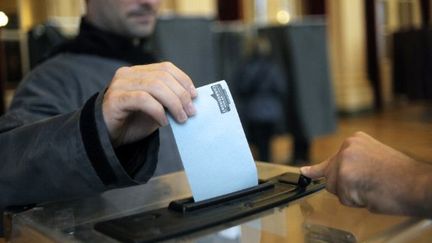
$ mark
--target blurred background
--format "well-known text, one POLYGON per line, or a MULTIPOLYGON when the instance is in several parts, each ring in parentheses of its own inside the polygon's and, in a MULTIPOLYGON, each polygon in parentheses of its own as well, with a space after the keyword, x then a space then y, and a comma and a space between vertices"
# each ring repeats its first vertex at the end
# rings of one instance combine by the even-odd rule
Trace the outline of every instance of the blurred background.
MULTIPOLYGON (((198 86, 222 79, 227 81, 233 94, 249 141, 256 159, 286 164, 301 165, 310 162, 320 162, 335 153, 345 137, 361 130, 398 149, 421 160, 432 161, 432 34, 431 27, 432 0, 163 0, 157 28, 151 42, 160 60, 169 60, 186 71, 198 86)), ((85 9, 83 0, 0 0, 0 110, 4 113, 20 80, 39 63, 50 49, 77 34, 80 18, 85 9)))

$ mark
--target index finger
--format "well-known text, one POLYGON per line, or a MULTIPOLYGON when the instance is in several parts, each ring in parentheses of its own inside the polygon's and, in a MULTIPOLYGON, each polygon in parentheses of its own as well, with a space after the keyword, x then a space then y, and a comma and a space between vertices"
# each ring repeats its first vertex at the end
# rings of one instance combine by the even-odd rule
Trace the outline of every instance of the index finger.
POLYGON ((192 80, 191 79, 187 74, 170 62, 163 62, 161 63, 151 64, 150 67, 159 70, 167 72, 173 76, 185 89, 186 90, 190 92, 192 98, 194 98, 197 96, 197 92, 192 80))
POLYGON ((301 174, 302 174, 313 179, 315 179, 326 176, 325 175, 325 172, 329 162, 329 159, 326 160, 316 165, 310 166, 305 166, 300 168, 301 174))

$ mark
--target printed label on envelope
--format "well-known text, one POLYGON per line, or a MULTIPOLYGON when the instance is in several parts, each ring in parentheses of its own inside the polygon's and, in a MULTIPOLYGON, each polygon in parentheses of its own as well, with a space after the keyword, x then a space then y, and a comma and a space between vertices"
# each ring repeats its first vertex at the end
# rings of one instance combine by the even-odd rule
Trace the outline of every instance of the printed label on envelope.
POLYGON ((187 122, 183 124, 179 124, 170 116, 168 116, 183 164, 192 192, 195 201, 200 201, 258 185, 257 170, 250 150, 235 106, 232 97, 225 81, 220 81, 197 88, 198 96, 194 101, 197 113, 194 117, 189 118, 187 122))

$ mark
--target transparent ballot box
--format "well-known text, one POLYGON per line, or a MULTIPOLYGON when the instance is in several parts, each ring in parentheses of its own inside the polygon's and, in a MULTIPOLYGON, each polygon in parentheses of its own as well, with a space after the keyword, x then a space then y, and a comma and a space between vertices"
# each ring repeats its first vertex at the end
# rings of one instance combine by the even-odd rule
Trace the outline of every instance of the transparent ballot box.
POLYGON ((247 191, 201 204, 191 201, 191 192, 184 172, 178 172, 158 177, 152 178, 147 184, 109 191, 99 195, 83 199, 42 204, 21 212, 10 213, 7 222, 7 240, 15 242, 152 242, 156 241, 183 242, 386 242, 430 242, 432 238, 432 221, 423 219, 373 214, 364 209, 352 208, 341 205, 336 197, 324 190, 322 182, 313 182, 307 185, 296 185, 298 178, 288 178, 286 173, 298 173, 298 168, 258 162, 257 165, 261 182, 259 188, 254 191, 247 191))

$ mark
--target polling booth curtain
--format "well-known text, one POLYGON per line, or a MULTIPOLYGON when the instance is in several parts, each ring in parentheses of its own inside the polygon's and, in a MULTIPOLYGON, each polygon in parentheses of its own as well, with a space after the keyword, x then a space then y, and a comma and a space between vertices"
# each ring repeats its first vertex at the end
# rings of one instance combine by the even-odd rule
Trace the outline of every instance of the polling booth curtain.
POLYGON ((287 127, 288 131, 298 137, 302 137, 306 139, 311 139, 315 137, 333 132, 336 128, 336 110, 334 101, 332 85, 329 68, 329 58, 327 48, 326 26, 323 20, 314 19, 293 23, 286 26, 279 26, 262 28, 259 32, 269 37, 272 44, 273 54, 275 58, 286 72, 287 81, 288 95, 286 102, 286 113, 287 127))
MULTIPOLYGON (((277 63, 283 71, 286 78, 287 94, 284 101, 285 111, 284 128, 281 132, 288 132, 302 140, 310 140, 315 137, 333 132, 336 126, 335 106, 334 104, 327 49, 326 26, 322 19, 306 20, 285 26, 264 27, 258 30, 258 33, 268 37, 271 43, 273 60, 277 63)), ((187 72, 198 86, 204 85, 217 80, 225 79, 230 87, 235 85, 234 74, 242 63, 244 56, 244 40, 247 33, 246 29, 234 29, 224 25, 214 26, 214 21, 205 18, 175 17, 176 18, 159 19, 153 41, 160 60, 169 60, 187 72)), ((169 153, 165 150, 160 152, 160 160, 169 161, 178 161, 178 154, 169 153)), ((164 140, 173 142, 168 147, 176 146, 174 141, 170 139, 164 140)), ((173 136, 166 132, 162 132, 160 136, 173 136)))
POLYGON ((235 82, 234 77, 236 71, 242 63, 244 46, 244 38, 245 32, 242 30, 233 30, 228 27, 220 26, 216 32, 214 32, 217 51, 216 67, 218 79, 225 79, 230 86, 235 82))
POLYGON ((214 35, 212 31, 213 20, 207 18, 177 17, 171 18, 163 18, 158 20, 154 38, 155 46, 158 57, 162 61, 167 60, 172 62, 186 72, 194 81, 197 87, 216 81, 214 35))

